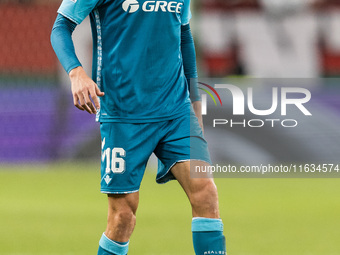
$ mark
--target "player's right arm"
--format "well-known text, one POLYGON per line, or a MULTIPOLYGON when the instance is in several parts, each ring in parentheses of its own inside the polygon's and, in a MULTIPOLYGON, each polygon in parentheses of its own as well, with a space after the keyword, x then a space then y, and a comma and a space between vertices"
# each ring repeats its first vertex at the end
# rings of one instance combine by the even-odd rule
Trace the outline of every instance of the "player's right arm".
POLYGON ((71 83, 74 105, 79 109, 84 111, 85 110, 91 114, 95 114, 97 109, 101 108, 98 97, 105 95, 100 90, 95 82, 86 74, 79 61, 76 55, 72 38, 72 34, 76 26, 82 22, 82 21, 89 13, 98 1, 83 0, 79 0, 77 5, 69 0, 65 0, 58 11, 59 12, 51 33, 51 44, 59 60, 66 71, 69 75, 71 83), (77 15, 73 15, 74 12, 77 15), (91 97, 93 101, 92 104, 91 97))

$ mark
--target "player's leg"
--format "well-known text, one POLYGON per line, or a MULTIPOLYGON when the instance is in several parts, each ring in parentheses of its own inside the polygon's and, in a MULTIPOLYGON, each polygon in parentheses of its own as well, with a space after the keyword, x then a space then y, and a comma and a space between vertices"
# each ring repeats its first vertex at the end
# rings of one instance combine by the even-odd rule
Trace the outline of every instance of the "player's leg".
POLYGON ((172 179, 177 179, 183 188, 189 198, 192 208, 192 212, 193 216, 192 225, 194 248, 197 255, 212 254, 226 254, 225 239, 223 232, 223 225, 219 214, 217 189, 212 178, 200 175, 201 178, 192 178, 190 171, 190 166, 195 168, 194 164, 203 165, 207 165, 211 162, 207 144, 197 119, 193 111, 189 115, 174 120, 167 125, 167 130, 166 134, 155 150, 155 153, 160 160, 157 178, 157 183, 164 183, 172 179))
POLYGON ((212 178, 192 178, 190 175, 190 165, 195 164, 204 166, 209 164, 205 162, 195 161, 186 161, 177 163, 172 167, 171 171, 172 173, 180 184, 187 195, 191 204, 193 217, 219 218, 218 194, 216 186, 212 178))
POLYGON ((108 196, 108 217, 107 228, 104 234, 109 238, 121 242, 127 242, 132 234, 136 221, 136 213, 138 205, 139 199, 139 192, 128 194, 116 194, 118 195, 110 194, 108 196))
POLYGON ((101 123, 102 144, 101 183, 101 192, 108 195, 108 220, 107 229, 100 239, 98 255, 123 255, 127 254, 129 242, 128 242, 135 225, 135 215, 139 200, 139 193, 138 193, 148 159, 152 152, 155 145, 149 141, 150 125, 144 124, 114 123, 101 123))
POLYGON ((196 255, 202 255, 211 253, 213 250, 214 254, 226 254, 225 238, 223 234, 223 224, 219 214, 218 198, 218 194, 216 186, 212 178, 191 178, 190 173, 190 165, 209 165, 208 163, 197 161, 185 162, 181 162, 174 165, 171 171, 182 187, 187 195, 191 204, 193 218, 192 222, 193 242, 196 255))
POLYGON ((139 192, 127 194, 108 194, 108 216, 107 227, 105 232, 102 236, 100 240, 100 245, 98 251, 98 255, 123 255, 127 254, 129 242, 130 237, 134 229, 136 221, 136 211, 138 206, 139 198, 139 192))

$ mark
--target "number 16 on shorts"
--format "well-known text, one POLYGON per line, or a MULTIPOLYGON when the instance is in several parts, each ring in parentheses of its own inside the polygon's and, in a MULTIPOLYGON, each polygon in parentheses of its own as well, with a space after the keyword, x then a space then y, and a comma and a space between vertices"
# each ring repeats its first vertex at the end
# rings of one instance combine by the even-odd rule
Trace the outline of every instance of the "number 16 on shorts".
POLYGON ((125 160, 123 159, 126 155, 126 151, 122 148, 106 148, 106 149, 102 151, 102 156, 101 158, 103 163, 106 159, 106 172, 108 175, 111 171, 116 174, 122 174, 125 170, 125 160))

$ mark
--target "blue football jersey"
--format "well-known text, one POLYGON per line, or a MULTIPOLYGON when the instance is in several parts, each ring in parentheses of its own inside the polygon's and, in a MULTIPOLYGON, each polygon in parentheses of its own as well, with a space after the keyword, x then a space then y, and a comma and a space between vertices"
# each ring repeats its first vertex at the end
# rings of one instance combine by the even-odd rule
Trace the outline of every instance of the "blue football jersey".
POLYGON ((188 87, 184 74, 182 56, 180 48, 181 38, 181 25, 187 25, 191 17, 190 8, 190 0, 165 0, 161 1, 139 0, 63 0, 58 12, 79 25, 90 14, 94 46, 93 57, 93 79, 106 95, 100 99, 101 107, 97 114, 97 122, 119 122, 138 123, 153 122, 176 118, 189 112, 190 106, 188 87))

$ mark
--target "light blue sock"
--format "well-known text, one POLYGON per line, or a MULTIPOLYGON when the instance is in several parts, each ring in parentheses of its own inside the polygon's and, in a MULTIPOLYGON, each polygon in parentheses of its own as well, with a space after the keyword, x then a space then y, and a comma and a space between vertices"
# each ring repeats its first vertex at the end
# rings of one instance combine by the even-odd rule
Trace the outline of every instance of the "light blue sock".
POLYGON ((209 218, 195 217, 192 221, 193 242, 195 253, 196 255, 217 254, 221 254, 226 255, 226 247, 225 238, 223 234, 223 224, 221 219, 213 219, 209 218))
POLYGON ((99 244, 98 255, 126 255, 128 251, 128 248, 129 242, 119 242, 111 240, 103 233, 103 234, 99 242, 99 244))

